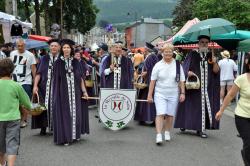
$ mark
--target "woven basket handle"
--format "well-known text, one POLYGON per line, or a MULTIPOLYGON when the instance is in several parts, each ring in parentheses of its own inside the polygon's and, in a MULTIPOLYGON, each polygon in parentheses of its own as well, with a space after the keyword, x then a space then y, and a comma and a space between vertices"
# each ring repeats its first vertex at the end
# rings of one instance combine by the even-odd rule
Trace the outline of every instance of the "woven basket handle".
POLYGON ((189 77, 187 78, 186 82, 190 82, 189 79, 189 78, 193 76, 196 77, 197 82, 200 82, 198 77, 195 73, 191 76, 187 76, 189 77))
POLYGON ((138 76, 137 80, 136 80, 136 83, 143 83, 143 79, 141 75, 138 76), (141 81, 140 80, 141 80, 141 81), (140 82, 139 81, 140 81, 140 82))
MULTIPOLYGON (((40 102, 39 96, 37 91, 35 94, 37 98, 37 103, 41 103, 40 102)), ((32 95, 31 101, 33 104, 34 100, 34 95, 32 95)))

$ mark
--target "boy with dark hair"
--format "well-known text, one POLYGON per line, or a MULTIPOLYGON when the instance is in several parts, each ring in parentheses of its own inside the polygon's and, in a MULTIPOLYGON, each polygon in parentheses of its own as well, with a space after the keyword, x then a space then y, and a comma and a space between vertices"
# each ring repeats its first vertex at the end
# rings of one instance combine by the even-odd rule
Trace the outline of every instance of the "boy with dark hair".
POLYGON ((6 166, 5 153, 7 156, 8 166, 14 166, 20 143, 20 120, 21 118, 19 108, 21 105, 27 109, 31 109, 31 104, 28 96, 22 87, 22 86, 12 80, 11 76, 14 69, 14 65, 10 59, 6 58, 1 60, 0 61, 0 106, 1 104, 0 111, 0 166, 6 166))

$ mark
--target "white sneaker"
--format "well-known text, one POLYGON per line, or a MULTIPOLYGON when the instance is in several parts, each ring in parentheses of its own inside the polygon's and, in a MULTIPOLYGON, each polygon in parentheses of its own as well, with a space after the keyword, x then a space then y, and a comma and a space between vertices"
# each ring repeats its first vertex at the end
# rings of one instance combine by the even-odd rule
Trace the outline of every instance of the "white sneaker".
POLYGON ((25 121, 21 121, 20 127, 23 128, 27 127, 28 123, 25 121))
POLYGON ((156 137, 156 144, 158 144, 158 145, 162 143, 163 139, 162 141, 162 134, 157 134, 156 137))
POLYGON ((171 140, 170 133, 169 131, 165 131, 164 137, 165 139, 165 141, 170 141, 171 140))
POLYGON ((69 146, 69 143, 64 143, 64 146, 69 146))

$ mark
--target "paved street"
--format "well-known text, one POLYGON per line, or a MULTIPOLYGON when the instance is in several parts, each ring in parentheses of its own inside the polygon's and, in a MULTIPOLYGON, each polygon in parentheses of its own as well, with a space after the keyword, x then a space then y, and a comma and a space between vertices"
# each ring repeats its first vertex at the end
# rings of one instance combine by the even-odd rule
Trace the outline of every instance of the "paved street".
POLYGON ((17 166, 89 166, 163 166, 161 165, 170 166, 244 166, 241 160, 240 151, 242 145, 241 140, 236 136, 237 132, 234 124, 234 120, 229 110, 223 118, 220 131, 208 131, 208 139, 202 139, 196 136, 191 132, 187 132, 186 134, 182 134, 177 130, 172 130, 172 142, 165 142, 163 146, 156 146, 154 142, 155 140, 155 132, 153 127, 144 126, 140 126, 135 122, 131 122, 127 128, 117 132, 113 132, 104 128, 102 124, 98 122, 94 115, 96 114, 96 110, 90 110, 90 127, 91 134, 88 136, 83 136, 81 141, 67 147, 54 145, 52 140, 52 136, 39 136, 39 130, 30 130, 30 128, 22 129, 21 145, 17 162, 17 166))

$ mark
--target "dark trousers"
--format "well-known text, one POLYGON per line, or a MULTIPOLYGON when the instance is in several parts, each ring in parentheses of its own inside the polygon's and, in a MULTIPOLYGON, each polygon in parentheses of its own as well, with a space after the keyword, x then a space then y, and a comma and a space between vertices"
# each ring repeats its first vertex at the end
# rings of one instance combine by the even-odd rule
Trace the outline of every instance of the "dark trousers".
POLYGON ((31 100, 32 96, 32 85, 26 84, 22 85, 23 88, 31 100))
MULTIPOLYGON (((22 85, 23 88, 31 100, 32 96, 32 85, 26 84, 22 85)), ((27 111, 21 111, 22 115, 21 116, 21 121, 27 121, 28 115, 27 111)))
POLYGON ((235 119, 236 127, 242 139, 243 143, 243 149, 241 151, 242 156, 245 164, 245 166, 250 166, 250 118, 246 118, 235 115, 235 119))

